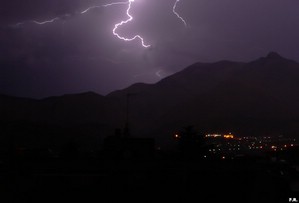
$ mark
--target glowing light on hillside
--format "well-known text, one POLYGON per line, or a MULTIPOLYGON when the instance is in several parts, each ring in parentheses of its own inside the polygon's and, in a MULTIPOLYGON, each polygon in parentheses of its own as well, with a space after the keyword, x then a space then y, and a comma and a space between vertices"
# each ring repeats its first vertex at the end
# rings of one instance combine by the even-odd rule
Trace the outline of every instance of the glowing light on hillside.
POLYGON ((224 138, 229 139, 233 139, 234 137, 235 136, 231 134, 227 134, 223 136, 224 138))

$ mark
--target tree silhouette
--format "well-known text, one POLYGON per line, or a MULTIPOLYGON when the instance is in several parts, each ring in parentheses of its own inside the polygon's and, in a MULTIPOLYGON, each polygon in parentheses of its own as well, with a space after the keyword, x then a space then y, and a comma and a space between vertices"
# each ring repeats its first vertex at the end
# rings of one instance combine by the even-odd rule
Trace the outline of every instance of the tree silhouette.
POLYGON ((190 126, 183 127, 179 134, 179 140, 178 138, 179 144, 179 149, 183 158, 186 159, 195 159, 200 158, 204 150, 204 143, 205 145, 204 135, 199 133, 194 127, 193 125, 188 125, 190 126))

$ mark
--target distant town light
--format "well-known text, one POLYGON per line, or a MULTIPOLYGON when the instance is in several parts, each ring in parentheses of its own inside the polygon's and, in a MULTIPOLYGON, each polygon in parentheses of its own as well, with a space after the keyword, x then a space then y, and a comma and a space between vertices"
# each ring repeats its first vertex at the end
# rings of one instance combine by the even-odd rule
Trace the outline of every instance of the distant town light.
POLYGON ((211 137, 216 138, 217 137, 221 137, 221 134, 208 134, 204 136, 207 137, 211 137))
POLYGON ((253 137, 255 136, 243 137, 241 139, 232 134, 227 133, 225 134, 205 134, 205 137, 208 137, 207 142, 213 146, 209 150, 210 155, 214 156, 214 155, 218 154, 220 159, 224 157, 227 159, 229 158, 224 155, 221 155, 221 152, 228 153, 236 154, 242 150, 257 151, 264 152, 271 151, 273 152, 282 151, 290 147, 295 147, 299 145, 293 139, 283 138, 266 136, 262 137, 253 137), (224 138, 222 139, 217 139, 217 137, 224 138))
POLYGON ((235 136, 231 134, 227 134, 223 136, 224 138, 229 139, 233 139, 234 137, 235 136))
POLYGON ((176 139, 180 138, 179 134, 175 134, 174 137, 176 139))

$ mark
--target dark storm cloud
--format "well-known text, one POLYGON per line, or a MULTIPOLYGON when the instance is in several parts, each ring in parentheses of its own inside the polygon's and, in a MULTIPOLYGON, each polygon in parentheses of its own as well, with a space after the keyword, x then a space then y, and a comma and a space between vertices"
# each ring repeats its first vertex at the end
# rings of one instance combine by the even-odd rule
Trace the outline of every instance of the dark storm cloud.
POLYGON ((187 66, 198 61, 209 62, 225 59, 243 61, 248 61, 264 55, 271 51, 276 51, 285 56, 299 61, 299 1, 291 0, 181 0, 177 7, 178 13, 184 17, 188 24, 187 29, 183 24, 172 12, 174 0, 135 0, 131 10, 135 21, 119 28, 118 32, 129 37, 138 34, 144 37, 146 43, 152 44, 151 48, 145 49, 141 47, 139 41, 123 42, 112 35, 112 30, 115 23, 127 18, 125 14, 126 9, 125 5, 94 9, 82 16, 80 12, 93 5, 101 5, 115 1, 93 0, 7 0, 1 2, 0 11, 0 93, 4 93, 22 96, 45 97, 45 96, 86 91, 94 91, 104 94, 116 89, 123 88, 135 82, 154 82, 187 66), (53 23, 38 26, 30 21, 35 20, 39 21, 52 19, 56 17, 61 18, 53 23), (10 26, 23 21, 21 26, 10 26))

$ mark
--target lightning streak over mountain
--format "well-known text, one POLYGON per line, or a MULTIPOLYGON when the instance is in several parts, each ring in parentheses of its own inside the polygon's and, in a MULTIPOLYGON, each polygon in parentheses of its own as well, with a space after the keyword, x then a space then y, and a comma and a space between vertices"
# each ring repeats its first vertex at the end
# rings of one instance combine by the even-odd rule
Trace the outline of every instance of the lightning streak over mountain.
MULTIPOLYGON (((92 6, 80 12, 79 14, 85 14, 94 9, 103 7, 107 7, 117 5, 128 5, 126 12, 127 17, 129 18, 127 20, 123 20, 120 22, 114 25, 114 27, 112 31, 113 35, 117 37, 119 39, 125 41, 132 41, 136 39, 138 39, 141 41, 141 45, 146 48, 150 47, 150 45, 146 44, 145 43, 143 38, 139 35, 135 35, 135 36, 131 38, 127 38, 123 36, 120 35, 117 31, 117 29, 121 26, 133 21, 133 17, 130 13, 131 7, 134 1, 136 0, 127 0, 129 1, 121 2, 115 2, 107 4, 96 6, 92 6)), ((25 24, 26 23, 30 22, 38 25, 42 25, 55 22, 56 21, 64 19, 60 17, 56 17, 54 18, 49 20, 43 21, 32 20, 28 21, 20 22, 12 26, 14 27, 18 27, 25 24)), ((177 4, 181 1, 179 0, 175 0, 175 1, 172 12, 182 21, 186 28, 187 24, 185 20, 180 16, 176 10, 177 6, 177 4)), ((63 16, 66 17, 71 16, 67 14, 63 16)))
POLYGON ((126 24, 131 21, 133 20, 133 18, 130 14, 130 11, 132 3, 133 2, 136 0, 130 0, 126 3, 128 3, 128 7, 126 13, 129 18, 127 20, 123 21, 122 21, 119 23, 115 24, 113 31, 113 34, 119 38, 120 39, 126 41, 132 41, 136 39, 140 39, 142 46, 146 48, 150 47, 150 45, 146 45, 144 42, 144 39, 139 35, 135 35, 134 37, 130 38, 126 38, 122 36, 121 36, 115 31, 119 28, 118 27, 124 24, 126 24))
POLYGON ((183 17, 182 17, 177 13, 176 9, 177 5, 180 1, 181 0, 176 0, 176 1, 173 7, 173 13, 182 21, 186 28, 187 26, 187 24, 183 17))

